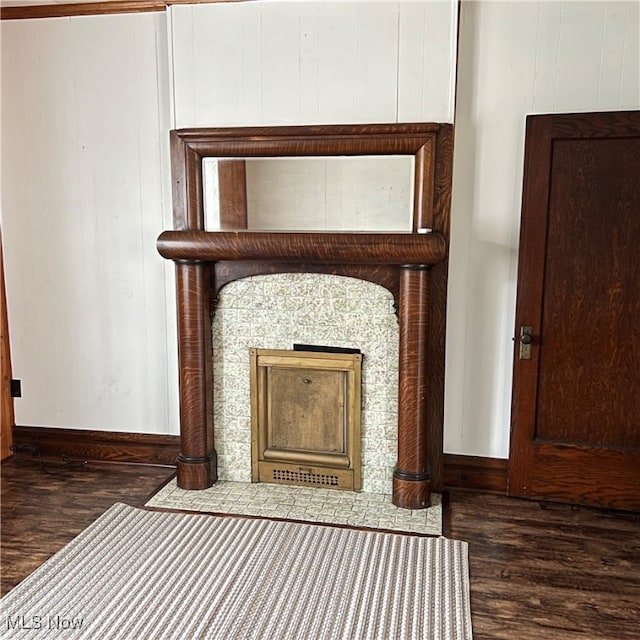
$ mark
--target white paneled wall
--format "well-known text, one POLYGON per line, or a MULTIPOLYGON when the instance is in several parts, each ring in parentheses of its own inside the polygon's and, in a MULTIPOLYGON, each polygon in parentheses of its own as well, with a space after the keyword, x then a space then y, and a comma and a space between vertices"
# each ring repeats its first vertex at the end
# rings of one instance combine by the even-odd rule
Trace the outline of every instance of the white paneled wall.
POLYGON ((2 21, 2 223, 13 374, 22 380, 23 397, 15 402, 16 424, 155 432, 177 432, 175 332, 173 328, 172 269, 155 251, 155 238, 170 222, 167 165, 168 94, 165 14, 141 14, 12 21, 2 21))
MULTIPOLYGON (((168 13, 2 21, 2 223, 14 375, 23 379, 23 398, 15 401, 18 424, 177 433, 177 392, 172 267, 157 255, 154 242, 160 230, 171 226, 167 148, 167 129, 178 127, 276 124, 453 121, 457 8, 456 0, 389 2, 248 2, 169 7, 168 13)), ((461 3, 448 324, 445 444, 447 452, 507 457, 509 435, 512 345, 525 115, 529 113, 640 108, 640 5, 636 2, 471 2, 461 3)))
POLYGON ((640 109, 640 4, 636 2, 541 2, 463 2, 461 7, 452 218, 447 346, 445 449, 450 452, 500 457, 508 457, 514 320, 525 123, 525 114, 536 113, 640 109))
POLYGON ((173 5, 169 10, 172 48, 175 110, 175 127, 330 123, 421 122, 452 122, 453 110, 457 5, 454 0, 387 2, 320 2, 252 2, 188 5, 173 5))
POLYGON ((2 222, 14 375, 23 380, 23 397, 15 401, 17 424, 166 433, 177 433, 177 369, 173 267, 157 255, 154 242, 160 230, 171 227, 168 132, 171 127, 349 122, 452 121, 456 10, 454 0, 433 2, 253 2, 173 7, 162 13, 2 21, 2 222))

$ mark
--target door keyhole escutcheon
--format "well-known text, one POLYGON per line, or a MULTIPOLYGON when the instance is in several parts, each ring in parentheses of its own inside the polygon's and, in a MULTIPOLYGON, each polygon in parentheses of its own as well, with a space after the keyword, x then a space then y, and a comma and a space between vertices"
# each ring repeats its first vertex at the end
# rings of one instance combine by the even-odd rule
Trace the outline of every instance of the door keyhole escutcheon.
POLYGON ((520 326, 520 336, 519 359, 524 360, 531 360, 531 355, 533 339, 533 330, 531 326, 520 326))

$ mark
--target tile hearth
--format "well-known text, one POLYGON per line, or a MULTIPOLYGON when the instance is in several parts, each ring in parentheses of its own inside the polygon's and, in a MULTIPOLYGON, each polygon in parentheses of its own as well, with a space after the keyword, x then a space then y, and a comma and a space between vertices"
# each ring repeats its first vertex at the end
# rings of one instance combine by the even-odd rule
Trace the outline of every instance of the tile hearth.
POLYGON ((432 494, 432 505, 429 509, 411 511, 394 506, 391 501, 391 495, 280 485, 264 483, 236 482, 219 482, 207 489, 194 491, 179 489, 174 478, 147 502, 145 506, 171 509, 288 519, 319 523, 345 525, 439 536, 442 535, 442 510, 441 495, 432 494))

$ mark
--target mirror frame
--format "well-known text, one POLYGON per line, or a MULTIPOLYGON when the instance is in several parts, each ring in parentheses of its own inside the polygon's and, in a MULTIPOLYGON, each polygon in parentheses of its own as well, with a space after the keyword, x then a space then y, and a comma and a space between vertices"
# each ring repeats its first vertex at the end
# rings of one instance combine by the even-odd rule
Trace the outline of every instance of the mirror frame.
POLYGON ((204 230, 204 207, 202 161, 206 157, 237 158, 260 157, 406 155, 414 155, 414 184, 413 233, 423 229, 443 231, 442 221, 434 220, 433 198, 436 169, 436 142, 444 124, 390 124, 386 125, 339 125, 323 126, 186 129, 170 131, 174 201, 174 230, 204 230))
POLYGON ((349 125, 196 129, 175 130, 170 133, 173 184, 174 230, 161 233, 156 244, 160 254, 176 263, 180 397, 180 452, 177 462, 177 483, 183 489, 204 489, 217 481, 217 456, 213 440, 212 345, 211 322, 219 289, 233 280, 257 274, 291 272, 321 272, 367 279, 391 289, 397 304, 399 331, 398 459, 393 475, 392 502, 402 508, 417 509, 429 507, 431 492, 443 489, 444 356, 448 254, 453 150, 453 126, 448 124, 421 124, 349 125), (411 233, 260 232, 234 227, 219 231, 204 231, 203 157, 229 158, 295 156, 411 155, 415 155, 413 229, 411 233))

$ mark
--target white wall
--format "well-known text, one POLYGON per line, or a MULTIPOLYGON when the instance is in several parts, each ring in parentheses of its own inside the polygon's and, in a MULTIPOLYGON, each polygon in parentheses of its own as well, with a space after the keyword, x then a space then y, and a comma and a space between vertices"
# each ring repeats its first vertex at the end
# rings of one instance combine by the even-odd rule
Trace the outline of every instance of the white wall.
MULTIPOLYGON (((456 4, 444 2, 238 3, 171 7, 168 13, 2 22, 2 166, 3 230, 14 375, 23 379, 24 397, 16 402, 17 423, 178 433, 172 268, 154 252, 158 230, 170 227, 169 183, 163 149, 171 127, 354 122, 452 121, 456 4)), ((640 108, 638 2, 490 2, 464 2, 461 10, 448 326, 445 448, 448 452, 504 457, 508 454, 512 343, 525 113, 640 108)))
POLYGON ((168 90, 166 16, 161 13, 9 21, 2 22, 2 223, 13 375, 22 380, 23 397, 15 401, 16 424, 166 433, 178 431, 177 394, 172 269, 155 251, 155 237, 171 223, 167 168, 168 90))
POLYGON ((432 120, 452 121, 455 14, 453 1, 400 3, 254 2, 172 7, 165 13, 137 14, 10 21, 2 21, 2 223, 14 376, 23 380, 23 398, 15 400, 17 424, 178 434, 175 317, 172 264, 161 259, 154 247, 159 231, 171 227, 168 129, 183 126, 432 120))
POLYGON ((525 121, 525 114, 534 113, 640 109, 640 4, 636 2, 463 2, 461 8, 451 240, 445 414, 445 451, 496 457, 508 457, 514 320, 525 121))
POLYGON ((173 62, 175 113, 175 127, 250 125, 401 122, 452 122, 457 9, 455 0, 440 0, 393 2, 329 2, 316 0, 305 2, 252 2, 188 5, 173 5, 169 9, 173 62))

